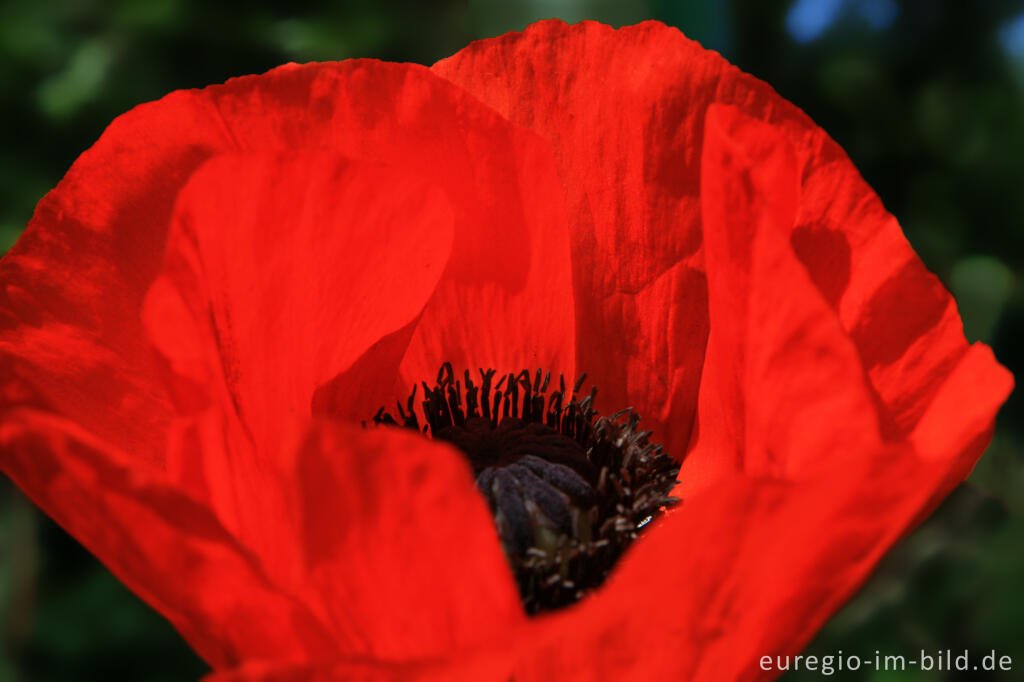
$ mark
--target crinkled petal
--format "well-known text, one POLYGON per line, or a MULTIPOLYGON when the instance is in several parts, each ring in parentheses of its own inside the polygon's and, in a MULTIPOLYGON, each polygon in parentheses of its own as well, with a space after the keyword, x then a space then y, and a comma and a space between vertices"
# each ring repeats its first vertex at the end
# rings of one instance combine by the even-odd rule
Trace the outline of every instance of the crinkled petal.
POLYGON ((700 425, 696 445, 683 466, 683 502, 636 544, 598 595, 573 610, 538 625, 537 639, 548 643, 524 657, 516 679, 601 679, 609 677, 711 680, 761 678, 760 657, 796 653, 836 608, 858 587, 883 553, 938 502, 964 458, 974 462, 987 443, 995 411, 1010 390, 1010 376, 978 350, 975 369, 986 367, 973 394, 984 407, 970 410, 970 429, 950 443, 959 451, 938 461, 906 444, 886 444, 869 381, 857 362, 857 349, 791 249, 787 233, 800 202, 796 151, 778 131, 733 107, 715 106, 709 111, 704 142, 702 193, 712 326, 700 395, 700 425), (582 651, 599 653, 591 668, 580 669, 582 651))
POLYGON ((101 559, 120 580, 171 621, 198 654, 213 666, 232 666, 256 656, 317 658, 334 650, 329 631, 300 600, 279 590, 264 574, 259 561, 238 544, 203 504, 168 484, 164 479, 138 471, 135 459, 95 439, 88 430, 71 421, 31 407, 8 411, 0 428, 0 463, 15 483, 81 543, 101 559))
MULTIPOLYGON (((284 420, 279 449, 273 458, 259 458, 247 445, 236 418, 210 410, 183 424, 178 435, 181 448, 194 456, 208 479, 220 476, 231 482, 216 510, 237 526, 228 525, 271 584, 306 607, 330 634, 330 660, 360 659, 393 662, 439 658, 482 646, 497 647, 503 633, 525 622, 517 589, 484 499, 477 491, 465 457, 453 449, 401 428, 366 428, 333 420, 284 420)), ((280 662, 322 659, 268 655, 255 657, 280 662)))
MULTIPOLYGON (((291 512, 277 489, 258 494, 270 476, 275 445, 253 435, 283 430, 273 409, 363 420, 445 359, 468 364, 535 363, 572 372, 574 324, 565 217, 555 165, 546 144, 423 67, 366 61, 286 67, 199 91, 176 92, 118 118, 41 205, 23 240, 2 263, 4 283, 0 349, 11 361, 3 370, 33 397, 5 402, 3 420, 18 405, 41 408, 71 420, 172 479, 213 506, 221 523, 279 579, 292 558, 273 549, 290 526, 279 518, 291 512), (354 194, 332 194, 321 161, 297 171, 325 195, 311 201, 293 182, 267 188, 266 164, 239 168, 237 180, 261 192, 251 197, 267 213, 216 213, 216 204, 232 196, 240 208, 238 187, 224 182, 222 194, 196 189, 175 204, 185 183, 197 170, 208 179, 233 158, 281 153, 282 164, 310 152, 338 159, 337 175, 347 162, 369 171, 348 183, 354 194), (327 305, 325 290, 297 292, 297 277, 308 263, 308 279, 338 284, 331 259, 349 275, 365 274, 338 234, 318 234, 307 219, 297 230, 271 223, 299 205, 338 219, 347 209, 355 225, 386 217, 378 236, 389 233, 395 252, 373 266, 389 270, 372 292, 356 282, 327 305), (166 244, 174 205, 196 241, 166 244), (429 221, 446 202, 452 215, 448 228, 429 221), (267 258, 280 282, 257 269, 252 257, 267 258), (412 249, 403 239, 422 245, 417 260, 396 266, 412 249), (191 228, 200 226, 237 238, 232 244, 191 228), (340 254, 312 241, 324 236, 340 254), (143 295, 152 286, 142 328, 143 295), (196 314, 209 312, 198 334, 196 314), (256 304, 253 290, 267 296, 256 304)), ((116 561, 109 547, 94 548, 108 564, 116 561)), ((114 517, 103 522, 115 527, 133 520, 114 517)), ((48 512, 50 499, 35 495, 48 512)))
POLYGON ((473 174, 459 179, 462 199, 477 204, 468 225, 455 235, 463 258, 453 258, 417 326, 400 368, 405 388, 435 377, 441 362, 451 361, 461 380, 461 370, 468 369, 479 384, 478 369, 494 368, 500 373, 541 367, 552 372, 574 373, 576 325, 569 236, 564 193, 549 146, 535 136, 515 127, 501 128, 490 131, 490 149, 475 151, 477 158, 473 174))
MULTIPOLYGON (((109 505, 101 480, 146 459, 162 469, 167 441, 171 473, 191 491, 216 500, 217 520, 161 528, 143 548, 161 560, 176 547, 192 558, 205 529, 228 527, 254 571, 310 608, 295 627, 290 604, 227 611, 269 629, 254 636, 264 659, 326 661, 318 628, 328 627, 345 656, 422 661, 456 650, 481 651, 505 631, 519 663, 515 679, 650 677, 717 679, 758 675, 755 656, 796 650, 862 579, 883 551, 966 472, 984 447, 1011 380, 984 346, 967 347, 950 297, 914 256, 898 228, 834 142, 769 88, 658 23, 623 29, 544 22, 523 33, 477 44, 433 68, 457 88, 419 67, 365 62, 287 67, 198 92, 178 93, 122 116, 41 205, 26 238, 0 266, 4 393, 16 395, 0 415, 5 470, 104 559, 189 635, 193 612, 226 629, 195 645, 211 661, 225 666, 253 652, 233 648, 240 625, 207 604, 221 593, 182 596, 104 537, 161 513, 163 500, 109 505), (452 210, 452 249, 425 302, 402 308, 386 324, 326 352, 333 378, 289 355, 294 378, 264 367, 251 376, 283 390, 269 400, 352 418, 364 407, 345 396, 376 373, 397 393, 447 359, 461 364, 529 363, 588 369, 609 409, 634 404, 678 457, 691 445, 684 505, 638 543, 604 589, 578 607, 524 624, 493 530, 461 459, 441 447, 442 463, 423 464, 428 443, 381 445, 380 435, 330 423, 294 432, 270 407, 237 402, 244 362, 266 357, 245 339, 217 334, 234 328, 228 296, 245 278, 206 279, 205 262, 184 260, 189 277, 174 281, 175 252, 146 309, 163 360, 149 356, 137 320, 144 290, 158 273, 173 199, 190 174, 212 155, 312 148, 435 183, 452 210), (434 524, 409 525, 378 469, 352 460, 363 449, 423 475, 391 482, 434 524), (463 514, 479 576, 444 575, 435 552, 461 546, 451 515, 463 514), (84 455, 62 445, 65 414, 84 443, 98 435, 134 458, 84 455), (400 615, 381 609, 359 552, 412 607, 400 615), (80 507, 103 509, 111 518, 74 517, 46 487, 52 481, 72 481, 80 507), (393 536, 427 562, 400 579, 393 536), (167 376, 182 417, 174 419, 158 376, 167 376), (124 405, 125 426, 95 405, 124 405), (40 273, 52 259, 73 275, 40 273), (567 239, 560 198, 564 190, 571 228, 567 239), (74 277, 97 284, 94 291, 75 290, 74 277), (196 336, 169 320, 207 327, 196 336), (366 478, 343 480, 363 465, 366 478)), ((302 316, 300 328, 319 330, 315 317, 302 316)))
POLYGON ((76 424, 24 407, 8 415, 0 431, 4 467, 16 483, 97 556, 101 556, 116 575, 170 621, 209 664, 224 669, 249 661, 380 660, 385 667, 473 652, 485 646, 501 652, 501 636, 522 626, 526 620, 490 515, 462 456, 451 448, 398 429, 371 430, 329 421, 292 429, 287 455, 262 470, 261 486, 248 500, 256 510, 267 510, 265 499, 277 502, 278 518, 267 518, 279 543, 273 557, 254 555, 227 532, 210 510, 166 481, 133 471, 130 458, 99 443, 76 424))
POLYGON ((431 69, 464 88, 515 123, 539 133, 554 149, 569 211, 573 280, 576 296, 576 364, 599 389, 599 405, 609 412, 631 405, 654 427, 659 440, 678 457, 686 451, 708 327, 706 288, 700 250, 699 141, 704 109, 728 64, 663 26, 650 23, 617 31, 589 21, 570 27, 557 20, 534 24, 525 31, 474 43, 431 69))
POLYGON ((709 324, 702 242, 700 187, 704 116, 713 102, 735 105, 747 115, 770 123, 794 145, 799 165, 800 203, 788 238, 797 257, 854 342, 858 363, 865 368, 882 414, 881 429, 892 440, 910 434, 968 349, 953 299, 913 253, 899 227, 835 142, 766 84, 742 72, 673 29, 653 21, 618 30, 588 21, 571 27, 557 21, 535 23, 525 31, 475 43, 435 65, 432 70, 468 90, 515 123, 540 133, 553 146, 566 191, 572 226, 573 269, 577 295, 577 365, 591 372, 609 410, 626 404, 636 406, 671 453, 681 458, 689 441, 709 324))
MULTIPOLYGON (((0 291, 1 349, 20 358, 17 372, 58 409, 144 461, 162 467, 167 423, 174 413, 139 321, 143 296, 162 267, 166 236, 176 195, 193 172, 213 155, 243 151, 326 150, 361 160, 400 165, 436 181, 453 205, 456 236, 448 277, 436 291, 436 302, 424 311, 426 323, 418 332, 415 322, 381 340, 374 355, 352 369, 393 368, 389 395, 408 390, 409 378, 398 379, 397 367, 413 342, 407 375, 422 379, 421 365, 432 370, 448 355, 440 346, 478 349, 465 357, 474 363, 534 361, 572 371, 572 297, 565 257, 568 247, 556 173, 545 143, 512 125, 474 99, 421 66, 354 60, 335 64, 286 65, 263 75, 240 78, 199 91, 180 91, 121 115, 40 204, 26 234, 0 264, 4 288, 0 291), (477 292, 488 286, 491 304, 484 306, 477 292), (471 280, 478 288, 460 286, 471 280)), ((340 386, 324 385, 317 399, 322 410, 355 411, 344 395, 363 375, 357 372, 340 386)))
POLYGON ((476 491, 469 465, 457 450, 398 428, 367 429, 332 421, 319 421, 298 433, 287 462, 281 462, 264 490, 286 500, 292 532, 283 537, 277 551, 292 562, 287 574, 279 570, 275 574, 331 627, 337 657, 398 662, 439 658, 499 642, 503 634, 526 620, 485 500, 476 491))
POLYGON ((826 305, 795 256, 787 238, 800 205, 798 162, 793 147, 767 124, 745 116, 738 108, 713 104, 706 120, 701 188, 711 327, 701 384, 696 450, 684 461, 679 489, 682 495, 713 484, 722 474, 740 472, 790 481, 815 468, 822 453, 850 448, 870 452, 879 442, 878 417, 857 352, 832 311, 826 305))
POLYGON ((14 247, 0 261, 0 352, 11 360, 11 370, 57 413, 65 416, 132 456, 139 466, 159 470, 163 464, 166 427, 174 412, 141 326, 139 312, 145 292, 161 266, 164 241, 176 191, 204 158, 204 148, 216 144, 221 133, 189 105, 193 95, 182 92, 168 96, 158 104, 143 105, 113 121, 99 141, 76 161, 59 185, 40 201, 30 223, 14 247))
MULTIPOLYGON (((281 448, 285 420, 309 415, 315 389, 347 369, 375 343, 417 318, 445 269, 452 245, 452 212, 439 189, 397 168, 350 160, 325 152, 221 155, 200 168, 180 193, 168 241, 166 270, 150 291, 143 312, 149 337, 166 359, 182 416, 201 412, 213 405, 239 421, 224 433, 230 442, 203 448, 201 462, 194 447, 172 448, 168 466, 175 472, 220 466, 222 475, 208 475, 202 485, 223 517, 266 530, 266 518, 245 518, 249 499, 260 496, 257 471, 281 448)), ((371 414, 362 387, 346 386, 351 400, 371 414)), ((249 527, 238 530, 249 538, 249 527)))
MULTIPOLYGON (((266 130, 267 96, 288 93, 302 101, 333 97, 329 120, 309 122, 330 129, 332 145, 360 158, 383 159, 383 167, 353 160, 344 173, 327 168, 331 162, 322 155, 239 157, 215 160, 200 169, 179 198, 164 277, 155 284, 146 312, 151 337, 167 359, 179 401, 203 407, 203 387, 224 384, 216 410, 176 426, 171 452, 183 455, 168 462, 173 472, 209 494, 220 515, 256 552, 276 562, 278 504, 265 496, 256 505, 248 501, 265 479, 261 471, 278 446, 281 419, 315 413, 361 421, 423 379, 431 379, 443 360, 460 367, 541 365, 572 371, 573 319, 565 213, 554 165, 544 142, 516 128, 427 71, 362 61, 312 69, 284 68, 260 78, 243 79, 206 91, 242 148, 282 133, 266 130), (208 440, 203 452, 225 454, 197 457, 196 438, 208 440), (240 423, 223 420, 234 408, 240 423)), ((291 101, 275 103, 294 116, 291 101)))
MULTIPOLYGON (((471 96, 420 66, 364 61, 282 67, 262 76, 240 79, 203 91, 239 148, 266 148, 268 139, 292 148, 319 143, 353 158, 398 164, 433 180, 445 193, 454 213, 453 249, 443 276, 417 323, 382 340, 365 362, 359 363, 338 381, 353 385, 376 367, 377 382, 403 398, 412 385, 434 377, 441 363, 449 360, 458 368, 537 365, 573 372, 574 317, 565 206, 556 168, 548 145, 537 136, 513 125, 471 96), (401 376, 388 381, 386 374, 401 364, 401 376)), ((318 410, 338 412, 340 385, 329 384, 317 395, 318 410)), ((366 419, 371 414, 344 414, 347 418, 366 419)))
POLYGON ((848 449, 819 453, 831 463, 798 483, 735 475, 691 496, 662 524, 650 530, 626 556, 600 594, 573 611, 553 617, 535 636, 543 644, 524 657, 514 677, 518 680, 684 679, 705 682, 772 678, 760 668, 760 657, 798 653, 823 623, 853 592, 889 547, 918 519, 941 476, 905 449, 885 448, 871 452, 848 449))

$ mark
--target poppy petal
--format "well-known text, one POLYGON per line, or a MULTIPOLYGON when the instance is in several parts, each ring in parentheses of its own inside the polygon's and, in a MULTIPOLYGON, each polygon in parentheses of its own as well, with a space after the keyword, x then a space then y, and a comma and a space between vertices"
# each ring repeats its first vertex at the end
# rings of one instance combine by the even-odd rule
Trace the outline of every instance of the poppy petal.
POLYGON ((450 361, 457 370, 494 368, 499 372, 541 367, 550 372, 575 373, 574 339, 576 335, 570 246, 564 192, 548 145, 532 134, 509 126, 511 131, 499 131, 498 141, 508 136, 506 155, 483 156, 462 195, 478 205, 474 224, 455 235, 464 257, 454 257, 418 325, 401 365, 402 390, 435 376, 441 363, 450 361), (493 253, 494 244, 501 244, 501 253, 493 253), (470 230, 475 234, 469 241, 463 237, 470 230))
POLYGON ((223 379, 228 395, 253 442, 266 449, 276 447, 275 424, 280 416, 306 416, 315 387, 344 370, 381 338, 405 326, 421 312, 446 266, 452 243, 452 212, 442 192, 401 169, 345 159, 330 153, 307 153, 219 156, 198 170, 179 195, 168 243, 165 276, 154 284, 143 312, 150 338, 176 371, 200 385, 223 379), (173 313, 176 294, 188 307, 192 325, 173 313), (196 356, 211 349, 215 352, 208 373, 201 371, 205 362, 196 356))
POLYGON ((323 622, 343 655, 415 662, 492 644, 503 634, 523 632, 523 678, 685 673, 704 680, 755 675, 756 655, 796 649, 865 576, 884 549, 964 475, 990 438, 992 417, 1012 383, 984 346, 967 347, 952 300, 911 252, 897 227, 833 141, 769 88, 657 23, 625 29, 546 22, 523 33, 477 44, 434 68, 473 96, 417 67, 370 62, 286 67, 203 91, 173 95, 124 118, 41 205, 25 242, 3 264, 3 392, 17 396, 2 412, 3 468, 163 611, 160 559, 175 548, 216 587, 236 574, 258 603, 238 610, 234 591, 189 599, 170 616, 210 662, 227 666, 242 657, 325 661, 323 622), (350 392, 377 371, 388 386, 419 380, 445 358, 460 364, 531 363, 572 367, 575 354, 611 406, 636 405, 679 457, 691 443, 685 503, 630 551, 606 588, 579 607, 526 623, 494 530, 461 456, 421 438, 324 421, 296 431, 310 411, 352 419, 368 407, 350 392), (418 237, 447 224, 448 247, 431 244, 442 266, 399 283, 397 275, 418 263, 406 247, 384 264, 402 300, 371 316, 383 292, 369 289, 343 240, 357 276, 341 283, 314 251, 312 281, 327 280, 330 291, 297 292, 295 272, 276 288, 232 258, 236 246, 274 261, 274 250, 249 242, 252 231, 308 254, 319 215, 360 217, 350 196, 334 207, 303 199, 303 187, 272 182, 283 168, 322 191, 333 180, 387 215, 383 190, 400 187, 413 227, 386 233, 418 237), (146 330, 162 357, 150 357, 137 320, 143 292, 157 273, 172 199, 195 168, 194 186, 182 193, 164 272, 145 299, 146 330), (153 491, 166 482, 138 485, 142 460, 169 471, 189 492, 153 491), (63 275, 35 275, 51 259, 99 288, 83 297, 63 275), (260 212, 217 211, 224 196, 240 205, 239 186, 258 190, 260 212), (137 516, 159 529, 132 562, 137 516), (447 571, 450 549, 468 543, 469 574, 447 571), (50 486, 61 493, 112 518, 76 517, 50 486), (249 642, 267 651, 238 648, 243 627, 279 625, 249 642), (91 395, 127 408, 115 420, 88 404, 91 395), (200 494, 213 502, 217 516, 187 507, 200 494), (275 218, 299 224, 297 232, 268 230, 275 218), (272 583, 309 606, 312 616, 268 586, 272 583), (86 244, 80 258, 63 253, 76 239, 86 244), (321 302, 340 292, 343 315, 321 302), (178 416, 157 376, 169 378, 178 416), (193 635, 196 617, 217 636, 193 635), (139 190, 119 192, 137 169, 139 190), (290 329, 265 328, 266 319, 291 322, 290 329), (154 132, 141 123, 163 122, 172 133, 154 132), (563 190, 573 225, 566 239, 563 190), (270 157, 267 150, 320 149, 270 157), (45 367, 65 349, 73 360, 45 367), (246 284, 263 292, 245 302, 246 284), (152 157, 137 159, 154 136, 152 157), (742 111, 707 105, 733 101, 742 111), (120 420, 141 417, 117 434, 120 420))
POLYGON ((679 510, 637 542, 597 597, 539 627, 534 640, 548 643, 531 650, 516 671, 516 680, 685 679, 706 682, 728 679, 760 679, 774 676, 760 667, 761 657, 798 653, 827 619, 852 593, 891 545, 918 519, 942 473, 923 464, 905 449, 885 448, 874 452, 854 451, 819 453, 830 464, 798 483, 737 475, 726 478, 684 500, 679 510))
POLYGON ((650 421, 655 433, 677 458, 685 453, 696 402, 708 324, 699 203, 702 133, 707 107, 716 102, 735 105, 748 115, 772 123, 795 146, 800 164, 800 207, 789 238, 797 257, 852 339, 883 413, 881 427, 888 438, 907 437, 968 349, 953 299, 916 257, 893 218, 861 178, 840 147, 800 111, 765 84, 661 23, 649 22, 617 30, 588 21, 570 27, 557 20, 534 24, 525 31, 475 43, 431 68, 478 97, 513 122, 540 133, 554 148, 570 208, 577 303, 577 353, 579 366, 590 371, 609 406, 633 405, 650 421))
POLYGON ((618 30, 590 21, 571 26, 556 20, 535 23, 525 31, 475 43, 433 66, 432 70, 472 93, 514 123, 539 133, 554 149, 570 215, 573 277, 576 294, 576 364, 600 390, 600 401, 609 412, 631 405, 652 425, 659 441, 678 458, 685 452, 695 411, 700 370, 708 331, 706 288, 700 251, 699 144, 705 103, 714 97, 719 80, 735 72, 719 57, 706 52, 674 30, 652 22, 618 30))
MULTIPOLYGON (((454 235, 444 274, 418 319, 380 338, 348 369, 324 378, 312 399, 314 411, 357 420, 367 419, 388 398, 405 395, 410 386, 434 375, 443 360, 467 367, 539 365, 572 373, 574 326, 569 247, 562 191, 549 147, 539 138, 514 126, 441 78, 415 66, 356 61, 305 67, 286 66, 262 76, 239 79, 203 91, 204 99, 223 122, 235 147, 260 149, 325 142, 353 159, 373 159, 434 181, 448 199, 453 213, 454 235), (289 117, 304 121, 312 132, 292 127, 289 117), (281 118, 265 116, 268 106, 280 111, 281 118), (352 390, 370 383, 381 391, 352 390)), ((405 302, 392 300, 383 290, 380 305, 401 305, 405 302)), ((384 202, 392 187, 386 183, 378 189, 384 202)), ((290 201, 282 189, 277 189, 281 203, 290 201)), ((245 370, 239 358, 227 359, 245 370)))
MULTIPOLYGON (((343 63, 286 65, 259 76, 240 77, 202 90, 179 91, 137 107, 114 120, 94 146, 81 155, 58 186, 41 201, 24 235, 0 263, 0 348, 21 359, 17 372, 54 407, 157 470, 163 466, 166 428, 175 413, 139 320, 143 297, 162 268, 165 241, 176 196, 193 172, 214 155, 243 151, 332 150, 350 158, 403 165, 440 183, 456 210, 456 259, 465 274, 518 284, 529 255, 520 249, 522 222, 536 226, 535 244, 549 238, 556 247, 562 238, 549 220, 521 219, 535 193, 558 187, 543 169, 545 145, 422 66, 353 59, 343 63)), ((493 316, 486 319, 515 348, 522 319, 531 319, 521 338, 545 338, 542 347, 565 346, 572 337, 572 317, 562 311, 572 301, 556 270, 551 288, 533 285, 529 293, 550 306, 513 304, 511 317, 493 316)), ((553 365, 571 365, 571 354, 560 350, 553 365)), ((395 373, 394 383, 404 392, 410 384, 395 373)), ((460 327, 457 313, 449 311, 449 324, 460 327)), ((481 332, 470 340, 483 347, 481 332)))
POLYGON ((0 428, 0 463, 13 481, 91 552, 103 558, 109 569, 125 584, 172 622, 197 653, 213 666, 230 666, 257 656, 320 658, 332 649, 329 633, 300 601, 279 592, 267 579, 256 562, 237 544, 205 506, 171 486, 166 480, 139 471, 133 458, 101 442, 74 422, 34 408, 19 408, 7 412, 0 428))
MULTIPOLYGON (((208 415, 183 432, 182 446, 198 452, 197 460, 211 472, 225 472, 238 482, 234 494, 243 510, 243 541, 256 547, 255 560, 274 585, 308 607, 331 634, 331 660, 373 660, 398 662, 435 658, 485 645, 492 646, 507 629, 521 626, 525 620, 515 583, 503 554, 489 510, 476 489, 466 459, 453 448, 400 428, 366 428, 333 420, 289 421, 277 457, 260 462, 243 451, 240 465, 229 458, 245 439, 223 433, 238 421, 230 417, 218 420, 208 415)), ((314 660, 267 656, 255 656, 272 661, 314 660)))
MULTIPOLYGON (((389 386, 395 396, 404 398, 409 387, 434 376, 442 362, 450 361, 457 367, 540 365, 573 372, 574 323, 566 217, 561 188, 549 146, 534 134, 515 126, 464 91, 420 66, 351 59, 341 63, 282 67, 262 76, 240 79, 204 91, 239 149, 326 146, 352 158, 398 165, 431 180, 444 191, 454 213, 454 244, 443 278, 416 324, 389 338, 365 364, 357 365, 347 379, 356 380, 368 364, 378 369, 378 383, 389 386), (398 367, 396 356, 402 366, 391 381, 383 373, 398 367), (277 115, 265 115, 269 106, 277 115)), ((374 412, 355 411, 333 384, 324 386, 317 398, 317 409, 352 409, 344 418, 365 419, 374 412)))
POLYGON ((948 467, 948 475, 944 485, 935 491, 934 500, 936 504, 957 485, 965 480, 992 438, 994 425, 993 417, 1013 389, 1014 381, 1012 375, 997 362, 990 348, 980 343, 972 344, 938 389, 908 437, 909 441, 921 456, 939 465, 948 467))
POLYGON ((486 504, 475 488, 469 465, 457 450, 399 428, 366 429, 335 421, 316 421, 291 450, 295 458, 281 468, 277 484, 289 501, 297 532, 278 550, 293 557, 293 587, 332 627, 339 657, 399 662, 436 658, 491 643, 525 621, 517 590, 486 504))
MULTIPOLYGON (((208 264, 187 259, 201 252, 181 242, 166 250, 171 267, 157 282, 176 199, 197 168, 215 174, 218 155, 311 150, 398 171, 376 173, 378 195, 396 190, 389 183, 410 176, 439 186, 453 213, 453 247, 432 301, 404 324, 380 337, 340 374, 310 391, 304 410, 342 403, 342 417, 365 418, 379 403, 370 390, 358 392, 366 404, 343 401, 367 368, 383 372, 382 387, 408 386, 397 366, 409 347, 426 346, 453 333, 490 358, 526 351, 531 361, 571 368, 573 323, 565 221, 554 164, 544 141, 508 122, 464 92, 419 66, 352 60, 346 63, 284 67, 203 90, 174 93, 121 116, 74 166, 60 186, 43 201, 25 237, 3 261, 3 352, 14 361, 3 370, 29 386, 34 397, 24 403, 66 416, 161 475, 166 470, 192 494, 212 500, 220 522, 273 573, 292 560, 266 542, 289 528, 272 513, 288 510, 274 494, 229 500, 232 493, 250 494, 267 480, 266 460, 253 451, 252 429, 273 429, 275 424, 238 421, 229 387, 242 378, 237 358, 196 330, 195 303, 209 297, 208 282, 193 274, 208 264), (472 280, 508 305, 486 309, 478 320, 464 315, 479 299, 459 297, 456 285, 472 280), (249 533, 253 520, 269 520, 267 534, 249 533), (143 294, 151 288, 142 329, 143 294), (418 325, 433 314, 435 323, 418 325)), ((116 565, 125 547, 93 545, 102 559, 116 565)), ((287 361, 302 370, 304 345, 294 343, 287 361)), ((336 330, 341 348, 350 340, 348 327, 336 330)), ((34 495, 45 508, 60 516, 46 495, 34 495)), ((102 522, 115 528, 134 519, 113 517, 102 522)), ((437 353, 420 353, 436 372, 437 353)), ((240 173, 251 180, 259 169, 246 167, 240 173)), ((189 218, 200 217, 211 207, 202 205, 189 218)), ((4 420, 17 404, 4 402, 4 420)), ((225 257, 228 247, 209 252, 225 257)), ((90 505, 83 487, 82 507, 90 505)))
POLYGON ((370 682, 508 682, 510 664, 492 658, 477 655, 469 658, 461 656, 453 660, 441 661, 436 660, 396 664, 369 660, 364 661, 354 660, 311 663, 307 662, 286 663, 262 661, 254 661, 235 669, 213 673, 203 678, 202 682, 334 682, 349 681, 370 682))
POLYGON ((140 107, 114 121, 100 140, 77 160, 60 184, 40 201, 26 231, 0 262, 0 349, 12 361, 11 369, 57 412, 84 426, 103 440, 133 454, 139 467, 161 468, 165 444, 164 431, 174 412, 139 321, 142 296, 158 269, 175 190, 197 164, 195 149, 182 143, 176 132, 194 122, 180 106, 185 94, 166 98, 164 108, 140 107))
POLYGON ((876 410, 854 346, 793 253, 788 237, 800 205, 798 162, 794 147, 768 124, 749 117, 733 106, 712 105, 706 117, 701 188, 711 330, 703 369, 696 450, 685 459, 680 476, 680 495, 712 484, 720 475, 737 471, 781 479, 798 479, 803 471, 812 470, 820 453, 851 447, 871 451, 880 441, 876 410))
MULTIPOLYGON (((316 387, 350 366, 375 342, 416 319, 444 270, 452 245, 452 214, 443 194, 430 184, 392 167, 353 161, 318 151, 286 154, 223 155, 208 162, 196 172, 180 194, 168 240, 165 274, 153 285, 142 312, 152 343, 166 357, 182 415, 197 413, 194 430, 186 432, 188 420, 176 422, 181 430, 169 451, 168 469, 190 481, 196 494, 205 493, 223 521, 259 555, 280 558, 277 503, 263 487, 267 462, 279 455, 289 420, 308 416, 316 387)), ((358 395, 362 387, 348 385, 343 388, 358 395)))
MULTIPOLYGON (((870 385, 859 366, 857 349, 791 249, 788 235, 799 201, 797 150, 775 128, 732 107, 716 105, 709 110, 704 139, 702 189, 712 325, 700 396, 700 423, 696 446, 684 464, 683 503, 635 545, 597 596, 547 624, 552 643, 524 660, 522 679, 549 679, 579 664, 572 651, 600 652, 601 660, 591 668, 613 676, 682 678, 700 680, 759 678, 761 657, 796 653, 831 613, 854 591, 886 550, 935 505, 963 458, 977 459, 989 438, 995 411, 1010 389, 1011 379, 984 348, 972 352, 972 380, 987 380, 972 392, 983 407, 970 410, 969 429, 955 439, 958 457, 939 460, 904 444, 883 442, 870 385)), ((572 679, 598 679, 583 673, 572 679)))

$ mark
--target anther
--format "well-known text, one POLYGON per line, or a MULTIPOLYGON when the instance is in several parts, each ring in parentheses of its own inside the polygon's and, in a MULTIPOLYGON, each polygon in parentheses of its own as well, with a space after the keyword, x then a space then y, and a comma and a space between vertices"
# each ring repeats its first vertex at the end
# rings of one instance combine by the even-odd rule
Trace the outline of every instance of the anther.
MULTIPOLYGON (((459 381, 450 362, 442 364, 433 387, 423 383, 422 432, 453 444, 465 454, 476 476, 476 485, 490 506, 502 545, 516 576, 525 608, 531 613, 572 604, 604 581, 617 560, 636 537, 678 499, 670 496, 680 467, 649 439, 651 432, 638 429, 640 418, 630 407, 604 418, 595 411, 597 389, 578 399, 587 375, 581 375, 568 392, 565 380, 560 374, 557 390, 546 396, 551 380, 550 372, 523 370, 498 376, 494 369, 479 370, 479 386, 467 368, 459 381)), ((414 409, 416 386, 404 406, 397 402, 398 420, 381 408, 372 420, 379 425, 422 429, 414 409)))

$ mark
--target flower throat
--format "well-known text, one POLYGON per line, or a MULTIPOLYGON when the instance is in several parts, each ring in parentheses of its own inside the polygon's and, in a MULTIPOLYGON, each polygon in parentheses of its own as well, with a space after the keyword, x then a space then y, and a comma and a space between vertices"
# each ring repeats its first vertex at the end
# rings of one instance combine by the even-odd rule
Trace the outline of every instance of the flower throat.
MULTIPOLYGON (((528 613, 559 608, 575 602, 603 583, 617 560, 648 523, 679 500, 668 495, 677 482, 678 464, 656 444, 647 442, 650 432, 637 429, 640 418, 631 408, 600 418, 594 407, 597 388, 581 399, 576 398, 587 375, 583 374, 568 393, 562 376, 557 390, 546 396, 551 376, 538 369, 532 379, 528 370, 501 376, 495 384, 496 370, 480 370, 479 387, 466 369, 462 382, 456 379, 451 363, 443 364, 433 387, 423 383, 422 413, 426 422, 421 431, 458 447, 472 465, 476 485, 490 506, 504 551, 514 571, 524 606, 528 613)), ((372 420, 377 424, 422 429, 414 409, 416 386, 404 406, 397 404, 398 420, 382 407, 372 420)))

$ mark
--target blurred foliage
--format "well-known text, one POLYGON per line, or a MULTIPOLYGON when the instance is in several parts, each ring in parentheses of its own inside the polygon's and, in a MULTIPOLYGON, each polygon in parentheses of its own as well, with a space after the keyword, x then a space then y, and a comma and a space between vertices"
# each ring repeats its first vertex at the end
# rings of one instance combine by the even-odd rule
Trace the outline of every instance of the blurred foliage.
MULTIPOLYGON (((117 114, 178 88, 199 87, 236 75, 261 72, 283 62, 369 57, 430 64, 478 38, 522 28, 535 19, 556 16, 571 22, 588 17, 619 25, 655 17, 675 26, 774 86, 781 94, 803 108, 842 145, 900 222, 915 249, 958 297, 968 338, 991 343, 1001 361, 1021 375, 1024 326, 1024 228, 1024 2, 1004 0, 965 3, 952 0, 814 0, 702 2, 586 0, 353 1, 342 4, 299 0, 288 5, 259 0, 233 6, 196 0, 6 0, 0 6, 0 107, 4 125, 0 169, 0 253, 14 242, 39 199, 117 114)), ((943 649, 1012 655, 1017 671, 999 679, 1020 679, 1024 663, 1024 460, 1021 445, 1022 400, 1015 395, 1003 411, 993 445, 970 478, 926 523, 893 550, 860 593, 821 632, 807 653, 906 654, 943 649)), ((192 680, 205 668, 167 623, 136 599, 80 547, 5 482, 0 483, 0 680, 192 680)), ((864 670, 841 678, 868 680, 958 680, 947 673, 874 673, 864 670)), ((820 673, 790 673, 786 680, 819 679, 820 673)))

